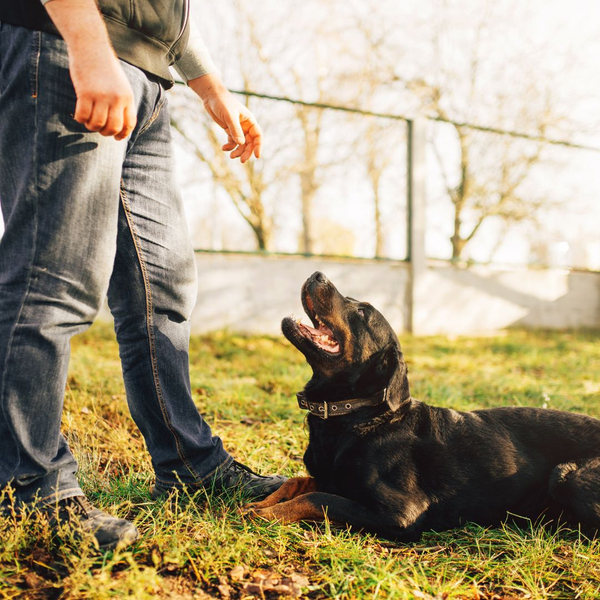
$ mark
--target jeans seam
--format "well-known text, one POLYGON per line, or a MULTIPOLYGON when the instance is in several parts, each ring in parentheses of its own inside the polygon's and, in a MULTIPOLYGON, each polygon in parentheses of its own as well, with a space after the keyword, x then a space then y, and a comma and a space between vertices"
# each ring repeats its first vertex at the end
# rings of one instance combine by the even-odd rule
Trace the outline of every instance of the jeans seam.
POLYGON ((32 82, 33 92, 31 96, 32 98, 37 99, 38 95, 38 90, 39 66, 41 51, 41 42, 42 32, 40 31, 33 37, 37 44, 35 48, 35 54, 34 67, 32 73, 32 82))
POLYGON ((154 110, 147 122, 141 127, 136 137, 138 137, 141 135, 156 121, 165 102, 166 98, 161 86, 159 84, 159 93, 160 97, 154 110))
POLYGON ((156 395, 165 424, 173 436, 176 446, 178 455, 182 462, 195 479, 201 480, 201 478, 192 466, 186 457, 181 446, 181 443, 168 415, 164 401, 162 389, 158 372, 158 364, 154 334, 154 328, 152 312, 153 304, 149 279, 145 262, 143 258, 138 236, 133 221, 130 208, 124 188, 121 185, 120 196, 126 218, 142 274, 143 283, 145 290, 146 314, 146 323, 153 381, 156 395))

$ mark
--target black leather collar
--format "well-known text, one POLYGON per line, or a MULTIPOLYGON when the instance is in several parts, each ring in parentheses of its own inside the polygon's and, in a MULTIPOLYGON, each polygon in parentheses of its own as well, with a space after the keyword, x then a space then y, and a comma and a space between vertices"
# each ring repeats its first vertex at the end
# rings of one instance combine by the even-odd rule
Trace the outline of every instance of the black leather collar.
POLYGON ((377 406, 386 402, 388 388, 385 388, 368 397, 346 399, 334 402, 328 401, 319 402, 315 401, 309 401, 303 392, 297 393, 298 404, 301 409, 309 411, 310 413, 323 419, 327 419, 331 417, 346 415, 366 406, 377 406))

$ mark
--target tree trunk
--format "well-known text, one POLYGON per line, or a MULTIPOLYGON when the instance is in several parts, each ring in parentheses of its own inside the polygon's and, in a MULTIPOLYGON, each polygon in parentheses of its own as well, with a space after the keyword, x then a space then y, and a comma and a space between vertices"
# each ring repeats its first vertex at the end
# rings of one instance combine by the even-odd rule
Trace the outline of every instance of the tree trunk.
POLYGON ((313 254, 312 208, 313 201, 319 186, 317 179, 318 158, 317 156, 319 143, 322 112, 316 112, 315 121, 310 116, 310 110, 305 107, 298 107, 297 115, 302 125, 304 137, 304 153, 302 165, 300 171, 301 195, 302 223, 303 228, 300 247, 300 252, 309 254, 313 254))
POLYGON ((373 192, 374 206, 375 243, 375 257, 378 258, 383 256, 384 246, 383 234, 381 222, 380 199, 380 193, 379 184, 380 178, 379 174, 373 168, 370 172, 373 192))
POLYGON ((313 200, 318 186, 314 180, 314 170, 307 170, 301 174, 301 197, 302 219, 302 232, 300 253, 312 254, 313 250, 312 211, 313 200))
POLYGON ((452 250, 452 261, 459 260, 469 239, 461 237, 462 215, 463 209, 469 196, 471 188, 471 177, 469 167, 469 141, 468 136, 461 127, 456 126, 456 130, 459 140, 461 153, 460 176, 460 180, 458 186, 451 192, 451 199, 454 205, 454 227, 453 234, 451 238, 452 250))
MULTIPOLYGON (((456 261, 460 259, 464 250, 466 244, 466 240, 465 240, 459 236, 461 235, 455 232, 451 238, 452 248, 452 261, 456 261)), ((456 227, 456 220, 455 225, 456 227)), ((460 227, 460 221, 459 224, 460 227)))

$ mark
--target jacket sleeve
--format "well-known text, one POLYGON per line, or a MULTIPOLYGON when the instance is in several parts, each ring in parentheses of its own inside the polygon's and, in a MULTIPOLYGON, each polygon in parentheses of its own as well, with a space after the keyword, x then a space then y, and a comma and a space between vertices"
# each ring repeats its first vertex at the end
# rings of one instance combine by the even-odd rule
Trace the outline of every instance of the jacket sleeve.
POLYGON ((211 73, 218 73, 217 69, 202 39, 198 28, 191 19, 189 24, 190 30, 188 44, 183 56, 173 65, 178 74, 181 76, 186 83, 190 80, 211 73))

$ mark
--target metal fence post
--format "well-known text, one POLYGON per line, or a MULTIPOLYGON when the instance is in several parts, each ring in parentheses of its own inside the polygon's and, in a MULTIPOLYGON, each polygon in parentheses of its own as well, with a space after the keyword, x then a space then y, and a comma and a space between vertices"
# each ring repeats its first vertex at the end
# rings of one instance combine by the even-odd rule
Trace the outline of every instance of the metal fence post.
POLYGON ((409 263, 409 284, 407 289, 405 326, 407 331, 418 334, 418 321, 416 317, 417 292, 420 279, 425 273, 426 269, 425 240, 425 221, 426 199, 425 185, 426 171, 426 159, 425 155, 426 143, 426 122, 424 118, 419 118, 407 121, 407 259, 409 263))

